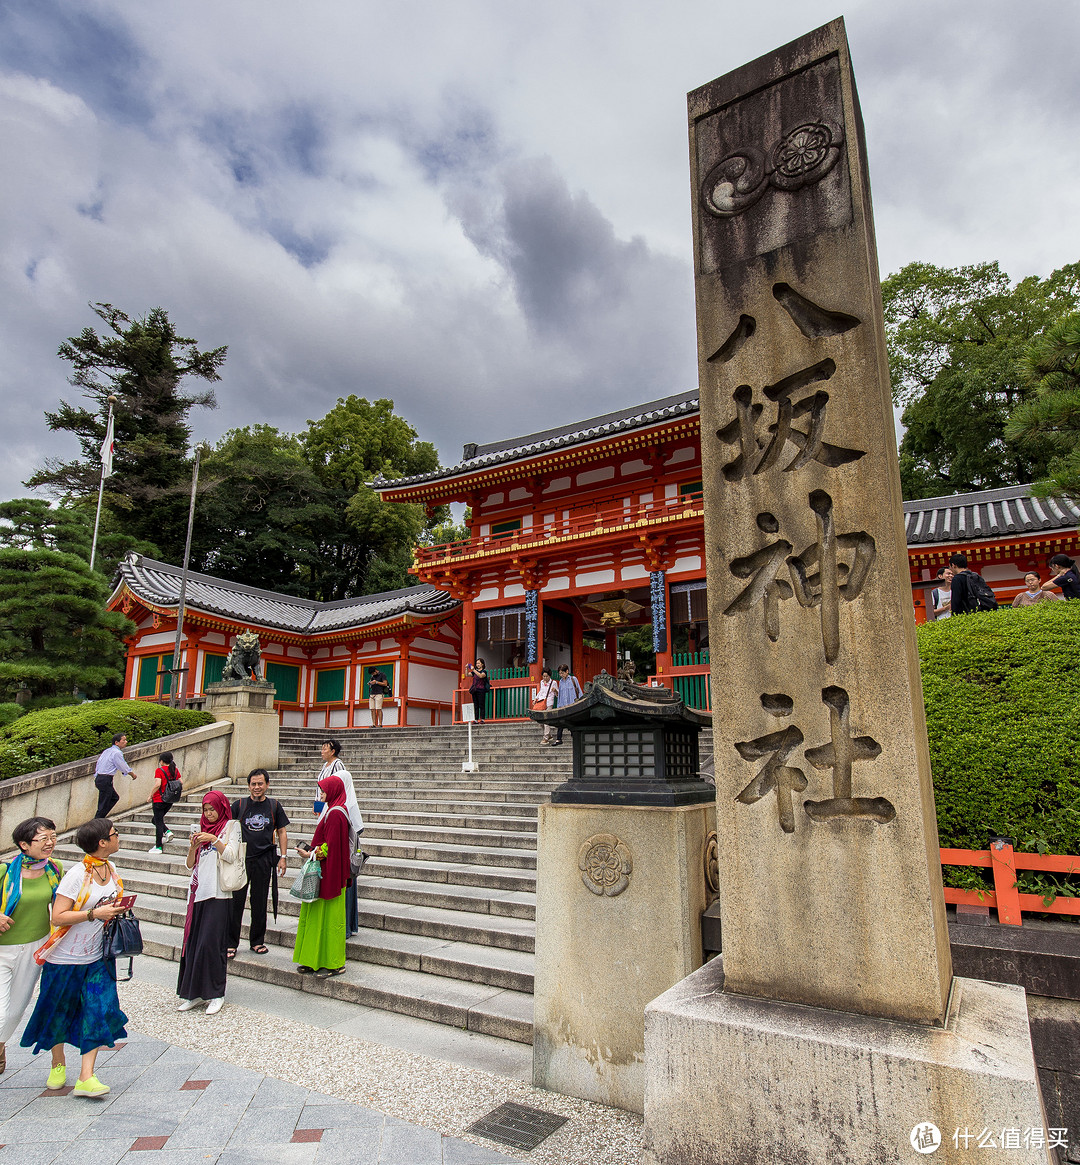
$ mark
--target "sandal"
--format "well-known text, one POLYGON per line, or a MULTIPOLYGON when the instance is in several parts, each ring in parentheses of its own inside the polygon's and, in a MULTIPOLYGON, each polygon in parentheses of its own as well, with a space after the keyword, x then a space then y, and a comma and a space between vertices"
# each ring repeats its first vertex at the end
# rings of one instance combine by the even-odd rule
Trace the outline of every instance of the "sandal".
POLYGON ((304 965, 298 965, 297 970, 298 974, 305 975, 314 973, 314 968, 304 965))
POLYGON ((346 968, 343 966, 336 969, 320 969, 317 973, 317 977, 323 979, 338 976, 344 974, 346 968))
POLYGON ((234 959, 236 957, 237 951, 235 948, 227 948, 227 959, 230 960, 234 959))
POLYGON ((269 949, 265 944, 261 944, 251 948, 252 953, 261 954, 269 954, 269 949))

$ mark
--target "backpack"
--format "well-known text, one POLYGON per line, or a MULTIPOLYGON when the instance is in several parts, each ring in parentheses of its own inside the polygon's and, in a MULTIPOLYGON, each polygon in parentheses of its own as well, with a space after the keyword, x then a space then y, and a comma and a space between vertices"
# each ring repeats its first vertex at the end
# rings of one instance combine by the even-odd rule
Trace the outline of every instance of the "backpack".
POLYGON ((182 781, 179 777, 171 778, 166 781, 161 791, 161 795, 162 803, 168 805, 175 804, 181 797, 183 793, 183 788, 182 781))
POLYGON ((359 837, 360 831, 355 830, 346 810, 341 806, 333 806, 332 809, 336 809, 343 813, 348 823, 350 864, 350 873, 353 880, 359 875, 365 865, 368 855, 359 848, 359 837))
POLYGON ((999 605, 992 589, 986 581, 979 575, 973 572, 968 572, 968 583, 970 592, 975 602, 975 611, 990 611, 997 610, 999 605))

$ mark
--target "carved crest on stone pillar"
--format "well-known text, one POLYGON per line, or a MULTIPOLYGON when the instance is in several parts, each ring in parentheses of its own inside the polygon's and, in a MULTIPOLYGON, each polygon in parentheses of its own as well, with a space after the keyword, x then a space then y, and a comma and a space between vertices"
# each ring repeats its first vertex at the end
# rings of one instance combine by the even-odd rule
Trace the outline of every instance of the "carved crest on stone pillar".
POLYGON ((584 886, 592 893, 599 896, 615 897, 626 890, 629 885, 633 869, 633 864, 629 847, 616 836, 611 834, 598 834, 590 837, 582 844, 579 853, 578 865, 584 886))

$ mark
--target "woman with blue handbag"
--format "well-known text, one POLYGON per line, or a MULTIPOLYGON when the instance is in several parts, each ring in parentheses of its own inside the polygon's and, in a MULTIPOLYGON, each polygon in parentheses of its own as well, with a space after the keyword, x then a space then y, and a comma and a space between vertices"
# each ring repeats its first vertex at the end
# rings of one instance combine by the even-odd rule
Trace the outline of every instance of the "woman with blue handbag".
POLYGON ((45 1087, 56 1090, 66 1085, 65 1043, 78 1047, 82 1057, 79 1077, 73 1089, 73 1095, 94 1098, 106 1095, 111 1089, 97 1078, 94 1071, 98 1050, 126 1037, 126 1016, 120 1009, 114 973, 104 957, 104 924, 125 912, 126 907, 115 900, 123 897, 123 884, 109 858, 120 848, 119 836, 110 819, 96 818, 78 828, 76 842, 85 855, 80 866, 71 868, 58 883, 51 916, 52 929, 46 942, 34 953, 35 961, 43 966, 38 1000, 21 1038, 21 1046, 33 1048, 35 1054, 49 1048, 52 1052, 52 1067, 45 1087))
POLYGON ((299 843, 296 848, 302 859, 319 861, 321 874, 318 895, 314 901, 302 901, 293 959, 300 974, 316 973, 322 978, 343 974, 345 967, 346 923, 345 910, 345 889, 351 878, 349 837, 350 827, 345 785, 338 776, 326 776, 318 784, 327 808, 320 818, 310 846, 299 843))
POLYGON ((6 1070, 6 1044, 17 1028, 37 986, 41 968, 34 959, 34 951, 49 933, 52 902, 63 873, 62 864, 50 858, 57 841, 55 822, 43 817, 35 817, 22 822, 13 829, 12 838, 21 852, 9 863, 0 866, 0 1075, 6 1070))

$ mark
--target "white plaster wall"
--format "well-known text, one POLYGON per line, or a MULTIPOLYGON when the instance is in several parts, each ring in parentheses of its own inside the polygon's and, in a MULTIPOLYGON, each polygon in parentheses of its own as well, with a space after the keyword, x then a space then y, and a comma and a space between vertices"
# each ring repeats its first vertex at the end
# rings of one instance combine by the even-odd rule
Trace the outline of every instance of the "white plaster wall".
POLYGON ((608 480, 613 479, 615 475, 615 468, 611 465, 587 471, 577 474, 576 483, 579 487, 608 480))
POLYGON ((608 585, 615 581, 615 571, 613 569, 577 574, 576 581, 578 586, 608 585))
POLYGON ((285 710, 282 715, 282 722, 283 726, 292 727, 302 727, 304 722, 303 712, 296 710, 285 710))
POLYGON ((348 726, 348 709, 336 709, 329 712, 329 727, 336 728, 343 728, 348 726))
POLYGON ((171 645, 175 643, 175 631, 170 632, 159 632, 139 637, 139 647, 149 646, 166 645, 171 645))
POLYGON ((457 671, 410 663, 409 670, 409 698, 438 700, 450 702, 457 678, 457 671))

